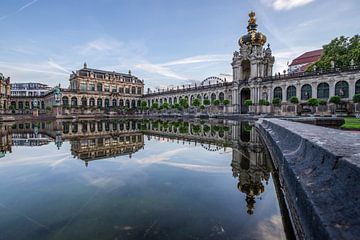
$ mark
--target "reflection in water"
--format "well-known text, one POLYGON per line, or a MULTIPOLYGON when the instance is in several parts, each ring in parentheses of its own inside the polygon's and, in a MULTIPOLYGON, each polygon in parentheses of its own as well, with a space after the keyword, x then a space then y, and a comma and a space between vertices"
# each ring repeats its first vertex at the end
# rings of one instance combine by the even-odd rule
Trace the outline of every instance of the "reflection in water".
MULTIPOLYGON (((230 122, 216 121, 212 122, 196 121, 167 120, 84 120, 79 122, 65 121, 60 121, 17 123, 13 125, 1 125, 0 149, 3 156, 7 153, 11 153, 11 146, 24 147, 42 146, 53 142, 59 151, 69 143, 72 156, 83 161, 86 167, 94 160, 118 158, 126 156, 130 159, 143 151, 147 151, 144 145, 153 143, 151 141, 179 144, 175 149, 167 151, 162 148, 163 152, 154 155, 148 154, 144 157, 137 158, 134 162, 141 164, 155 164, 198 172, 200 177, 203 172, 212 173, 229 173, 226 167, 214 165, 219 157, 214 156, 214 162, 206 163, 206 159, 198 158, 198 164, 187 161, 192 156, 186 155, 189 149, 182 149, 181 146, 191 145, 204 151, 218 154, 232 152, 231 166, 233 175, 237 180, 237 189, 242 192, 247 214, 256 219, 256 211, 255 204, 261 200, 263 195, 267 196, 266 191, 275 196, 274 190, 266 190, 271 177, 272 168, 270 158, 255 129, 248 122, 230 122)), ((227 239, 230 235, 222 235, 224 230, 222 225, 217 224, 211 228, 217 233, 212 233, 209 238, 218 239, 227 239)), ((102 178, 98 180, 91 180, 94 186, 111 182, 111 178, 102 178)), ((263 238, 255 233, 249 233, 249 236, 263 238)), ((230 238, 236 236, 234 231, 230 238)), ((124 226, 132 231, 132 227, 124 226)), ((178 187, 185 188, 185 185, 178 187)), ((224 191, 218 188, 219 192, 224 191)))

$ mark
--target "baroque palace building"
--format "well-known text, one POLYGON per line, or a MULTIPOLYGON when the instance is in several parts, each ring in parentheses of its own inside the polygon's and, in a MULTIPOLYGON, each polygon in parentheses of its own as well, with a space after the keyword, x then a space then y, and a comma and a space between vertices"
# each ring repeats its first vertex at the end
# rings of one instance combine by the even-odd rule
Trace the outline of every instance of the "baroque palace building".
MULTIPOLYGON (((40 113, 45 112, 47 108, 56 109, 55 113, 57 116, 65 113, 67 109, 85 108, 100 109, 104 109, 112 107, 124 107, 131 109, 139 107, 144 90, 144 81, 132 75, 130 71, 127 74, 88 68, 85 62, 84 67, 70 75, 70 86, 66 89, 57 86, 43 95, 37 96, 11 96, 11 104, 16 111, 21 113, 25 111, 29 111, 35 108, 39 109, 40 113)), ((68 111, 68 114, 77 113, 68 111)))
MULTIPOLYGON (((86 62, 83 68, 74 72, 70 76, 70 87, 64 90, 58 86, 41 96, 11 96, 12 112, 22 113, 27 110, 34 108, 39 109, 40 113, 44 113, 49 109, 53 109, 52 113, 56 115, 88 114, 116 108, 135 109, 141 105, 141 101, 145 101, 149 107, 156 102, 160 106, 165 103, 171 105, 178 103, 180 99, 186 99, 190 107, 195 98, 199 98, 202 105, 207 98, 211 101, 218 100, 222 102, 227 99, 229 103, 226 107, 217 108, 216 114, 225 114, 267 113, 277 115, 295 115, 309 112, 311 108, 307 103, 308 98, 315 98, 328 101, 332 96, 338 96, 343 100, 333 109, 328 104, 316 107, 316 111, 325 114, 332 114, 336 109, 340 112, 350 114, 360 112, 360 104, 355 104, 351 101, 354 95, 360 93, 360 66, 355 66, 352 60, 346 68, 338 68, 334 62, 330 69, 316 69, 312 72, 292 72, 274 73, 273 68, 275 61, 270 45, 265 46, 267 40, 266 36, 257 30, 258 26, 256 22, 255 13, 251 12, 248 19, 247 33, 239 39, 239 49, 234 52, 231 64, 233 71, 233 81, 228 81, 224 78, 214 77, 207 78, 199 84, 178 86, 152 92, 148 89, 144 94, 144 81, 132 75, 130 70, 127 74, 88 68, 86 62), (289 101, 296 96, 300 103, 294 104, 289 101), (281 104, 271 104, 275 98, 281 104), (245 104, 247 100, 251 100, 251 104, 245 104)), ((1 103, 6 109, 9 105, 9 81, 1 77, 1 103)))

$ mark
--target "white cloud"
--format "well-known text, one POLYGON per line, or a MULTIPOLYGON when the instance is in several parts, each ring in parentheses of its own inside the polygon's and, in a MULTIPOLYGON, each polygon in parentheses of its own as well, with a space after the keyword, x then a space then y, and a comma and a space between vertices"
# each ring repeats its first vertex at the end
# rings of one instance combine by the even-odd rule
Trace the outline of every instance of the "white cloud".
POLYGON ((152 155, 148 156, 137 160, 137 163, 142 164, 152 164, 170 160, 172 156, 178 155, 178 154, 182 152, 185 152, 189 149, 185 148, 181 148, 177 149, 171 150, 161 153, 162 154, 152 155))
POLYGON ((5 19, 9 17, 19 13, 21 12, 35 3, 39 1, 38 0, 34 0, 30 2, 29 2, 26 4, 17 9, 14 13, 8 14, 0 17, 0 21, 5 19))
POLYGON ((168 68, 180 65, 191 65, 204 63, 215 62, 219 62, 230 61, 231 57, 230 55, 223 54, 219 54, 217 55, 200 55, 184 58, 171 61, 159 64, 145 63, 136 64, 135 67, 144 71, 161 75, 163 76, 172 78, 180 80, 190 80, 190 78, 181 75, 177 73, 172 69, 168 68))
POLYGON ((276 10, 288 10, 306 5, 316 0, 262 0, 263 3, 271 7, 276 10))
POLYGON ((228 61, 231 59, 231 55, 221 54, 223 55, 220 54, 216 55, 201 55, 189 57, 172 61, 161 64, 163 66, 171 66, 176 65, 191 64, 208 62, 215 62, 228 61))
POLYGON ((101 38, 94 40, 87 43, 78 47, 82 55, 97 54, 99 54, 99 52, 103 53, 107 53, 113 51, 118 50, 122 48, 124 44, 121 42, 111 38, 101 38))
POLYGON ((34 64, 24 63, 16 63, 0 62, 0 66, 1 68, 23 72, 32 72, 48 74, 68 76, 68 74, 63 71, 64 70, 59 71, 60 69, 53 65, 57 65, 53 62, 50 62, 34 64))
POLYGON ((34 0, 24 5, 17 10, 16 13, 18 13, 22 11, 32 5, 38 1, 39 0, 34 0))
POLYGON ((135 68, 140 69, 144 71, 157 74, 168 77, 180 80, 185 80, 188 78, 181 76, 170 69, 161 65, 157 64, 145 63, 140 63, 142 64, 137 64, 136 63, 135 68))

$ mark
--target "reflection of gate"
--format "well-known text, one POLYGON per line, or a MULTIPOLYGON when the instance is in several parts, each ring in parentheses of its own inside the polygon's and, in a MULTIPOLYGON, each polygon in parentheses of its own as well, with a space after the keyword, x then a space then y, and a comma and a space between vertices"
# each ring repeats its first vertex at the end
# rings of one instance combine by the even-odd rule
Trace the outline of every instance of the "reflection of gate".
POLYGON ((248 106, 245 105, 245 101, 249 99, 250 99, 251 95, 250 97, 250 89, 248 88, 243 88, 240 93, 241 103, 241 109, 240 109, 242 114, 244 114, 248 113, 249 109, 248 110, 248 106))
POLYGON ((205 149, 212 152, 218 151, 222 149, 222 147, 215 145, 209 144, 206 146, 205 144, 201 143, 201 146, 205 149))

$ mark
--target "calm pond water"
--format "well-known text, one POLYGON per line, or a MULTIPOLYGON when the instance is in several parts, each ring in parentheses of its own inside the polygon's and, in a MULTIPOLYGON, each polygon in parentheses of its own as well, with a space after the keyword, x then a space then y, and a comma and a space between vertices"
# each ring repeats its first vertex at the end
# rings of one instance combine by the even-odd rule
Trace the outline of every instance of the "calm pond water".
POLYGON ((0 239, 189 239, 285 239, 290 237, 287 219, 283 212, 284 204, 273 176, 271 160, 256 131, 248 122, 191 122, 167 120, 116 121, 112 120, 100 121, 91 120, 70 123, 65 121, 17 123, 13 125, 1 125, 0 162, 0 239))

